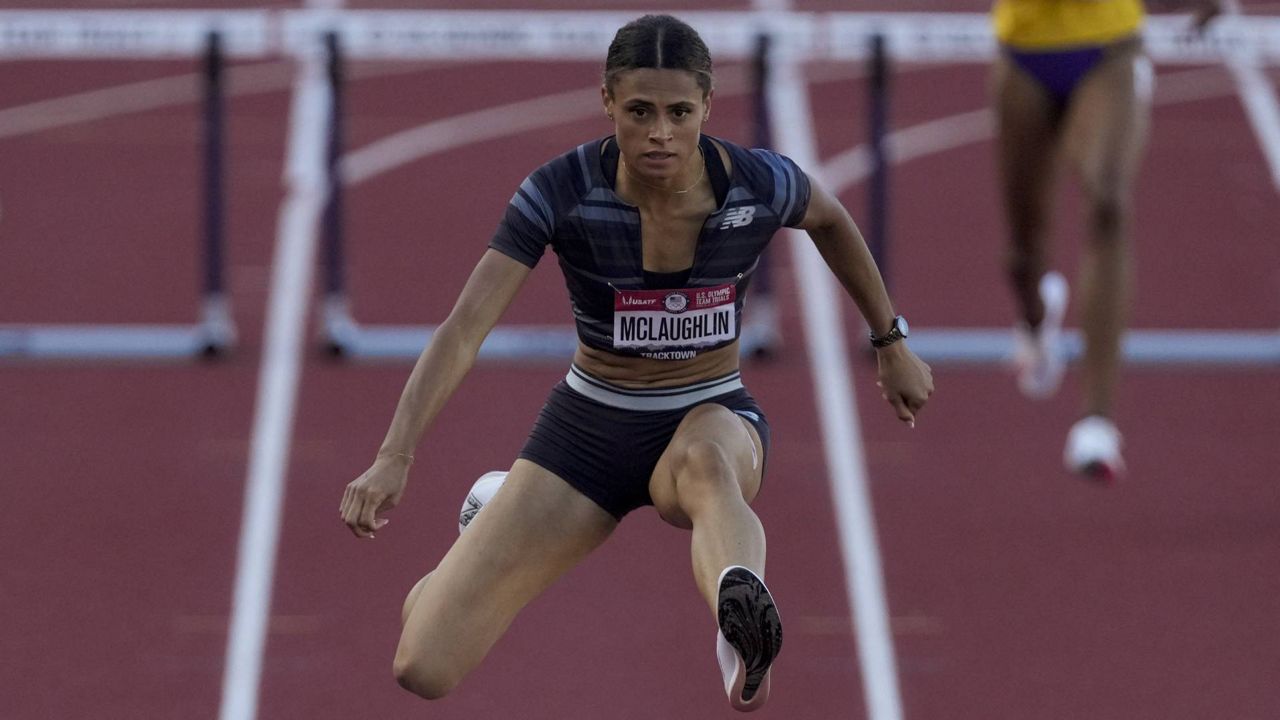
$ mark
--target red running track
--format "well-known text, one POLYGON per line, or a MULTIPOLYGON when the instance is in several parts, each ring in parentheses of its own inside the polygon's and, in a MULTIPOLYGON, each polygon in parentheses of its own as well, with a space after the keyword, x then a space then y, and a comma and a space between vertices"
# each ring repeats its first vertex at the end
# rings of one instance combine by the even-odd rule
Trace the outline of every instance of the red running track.
MULTIPOLYGON (((876 396, 870 367, 858 362, 855 372, 906 718, 1267 718, 1280 715, 1280 661, 1277 497, 1280 377, 1275 370, 1129 369, 1120 404, 1132 477, 1109 491, 1081 483, 1059 469, 1060 440, 1076 412, 1074 375, 1058 399, 1035 406, 1020 399, 1003 370, 938 368, 939 392, 913 432, 900 427, 876 396)), ((284 148, 288 98, 286 87, 231 102, 231 280, 243 349, 221 364, 0 364, 0 483, 11 519, 0 527, 4 662, 0 662, 0 704, 6 717, 213 717, 217 712, 284 148)), ((334 718, 357 715, 555 719, 729 717, 712 656, 714 629, 689 579, 687 535, 639 511, 604 548, 531 606, 457 694, 428 706, 397 688, 389 672, 402 593, 448 548, 461 495, 475 475, 509 463, 562 365, 477 367, 426 441, 404 503, 375 543, 356 542, 334 516, 341 489, 373 456, 408 369, 404 364, 340 365, 313 353, 306 357, 290 464, 259 717, 334 718)), ((181 106, 0 140, 0 322, 178 322, 194 318, 197 263, 186 241, 196 230, 195 110, 181 106)), ((1278 328, 1280 205, 1237 99, 1230 95, 1160 107, 1137 203, 1140 278, 1136 326, 1278 328)), ((756 506, 770 536, 769 577, 788 623, 767 718, 865 718, 866 712, 789 256, 775 253, 788 350, 773 362, 748 364, 743 372, 776 429, 765 490, 756 506)), ((357 317, 370 322, 431 322, 442 317, 516 183, 535 164, 607 127, 596 118, 461 149, 382 175, 350 191, 351 281, 357 317)), ((894 170, 894 298, 918 325, 1005 324, 1010 313, 998 273, 999 236, 988 142, 917 160, 894 170)), ((531 68, 493 65, 361 79, 350 88, 352 147, 448 114, 592 84, 595 68, 571 64, 531 68)), ((0 77, 1 109, 89 89, 189 71, 182 64, 57 63, 9 63, 0 77)), ((895 85, 897 126, 981 108, 984 74, 974 67, 913 70, 895 85)), ((813 84, 821 156, 828 157, 860 141, 860 82, 852 76, 813 84)), ((508 319, 519 322, 564 321, 568 312, 553 263, 544 262, 508 319)), ((746 140, 745 104, 724 93, 711 132, 746 140)), ((1076 199, 1066 192, 1058 238, 1064 268, 1073 263, 1076 199)), ((861 187, 842 197, 862 217, 861 187)))

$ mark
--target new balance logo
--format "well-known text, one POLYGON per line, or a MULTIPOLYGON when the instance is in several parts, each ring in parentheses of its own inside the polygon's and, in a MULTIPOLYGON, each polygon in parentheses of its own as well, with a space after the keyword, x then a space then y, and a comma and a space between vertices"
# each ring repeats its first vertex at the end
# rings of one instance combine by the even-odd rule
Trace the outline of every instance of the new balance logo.
POLYGON ((748 226, 753 220, 754 214, 757 209, 753 206, 740 206, 732 209, 728 211, 719 227, 720 230, 748 226))

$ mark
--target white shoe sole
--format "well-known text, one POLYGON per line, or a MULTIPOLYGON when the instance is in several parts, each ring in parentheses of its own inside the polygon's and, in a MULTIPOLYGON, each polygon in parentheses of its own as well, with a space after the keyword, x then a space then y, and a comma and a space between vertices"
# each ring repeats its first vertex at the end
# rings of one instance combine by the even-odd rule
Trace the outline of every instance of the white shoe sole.
POLYGON ((1111 421, 1099 416, 1091 416, 1078 421, 1069 431, 1063 457, 1065 467, 1071 472, 1108 485, 1112 484, 1124 473, 1125 467, 1121 452, 1123 440, 1119 432, 1111 421))
POLYGON ((722 571, 719 582, 717 652, 727 695, 733 708, 745 712, 756 711, 767 702, 770 691, 770 669, 781 648, 782 632, 780 618, 771 595, 761 579, 745 567, 731 566, 722 571))
POLYGON ((480 511, 493 497, 506 479, 508 473, 504 471, 489 471, 478 478, 470 489, 460 509, 458 527, 460 535, 475 518, 480 511))

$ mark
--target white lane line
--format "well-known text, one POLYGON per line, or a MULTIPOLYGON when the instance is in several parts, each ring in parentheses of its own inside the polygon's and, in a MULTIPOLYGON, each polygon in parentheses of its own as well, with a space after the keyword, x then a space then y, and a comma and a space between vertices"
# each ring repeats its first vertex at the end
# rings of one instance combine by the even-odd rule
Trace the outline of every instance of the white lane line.
MULTIPOLYGON (((847 597, 854 614, 854 635, 857 645, 869 720, 902 720, 901 700, 871 498, 868 490, 866 462, 841 311, 843 297, 816 248, 804 233, 787 231, 797 272, 806 340, 822 434, 843 559, 847 597)), ((778 148, 822 183, 823 174, 818 165, 806 80, 797 60, 778 56, 767 91, 771 124, 776 129, 778 148)))
MULTIPOLYGON (((1227 56, 1226 64, 1235 79, 1241 101, 1269 166, 1273 185, 1280 192, 1280 108, 1275 89, 1263 68, 1255 50, 1235 50, 1227 56)), ((1226 14, 1214 22, 1244 23, 1246 19, 1237 0, 1228 0, 1225 4, 1226 14)))
POLYGON ((291 107, 289 144, 284 179, 289 191, 280 211, 260 373, 238 553, 232 614, 225 662, 220 714, 220 720, 253 720, 256 716, 288 462, 302 360, 303 338, 321 212, 326 198, 325 150, 331 97, 321 56, 304 57, 299 64, 291 107))
POLYGON ((1239 88, 1241 100, 1268 164, 1273 185, 1280 192, 1280 108, 1274 87, 1264 72, 1254 63, 1232 62, 1230 66, 1239 88))

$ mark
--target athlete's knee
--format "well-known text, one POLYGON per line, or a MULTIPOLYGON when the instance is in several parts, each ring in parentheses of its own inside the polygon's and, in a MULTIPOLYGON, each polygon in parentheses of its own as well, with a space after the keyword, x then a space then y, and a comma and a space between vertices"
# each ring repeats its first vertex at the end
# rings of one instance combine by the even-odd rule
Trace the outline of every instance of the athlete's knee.
POLYGON ((1008 229, 1007 241, 1010 246, 1023 252, 1034 253, 1040 251, 1049 232, 1050 212, 1037 198, 1024 195, 1007 201, 1005 212, 1008 229))
POLYGON ((1128 205, 1118 192, 1095 193, 1090 202, 1088 208, 1088 220, 1091 230, 1091 241, 1096 244, 1122 243, 1128 219, 1128 205))
POLYGON ((684 443, 674 460, 674 468, 678 492, 684 505, 686 501, 695 502, 708 496, 718 495, 730 491, 736 491, 738 487, 733 459, 727 448, 718 441, 711 439, 700 439, 684 443))
POLYGON ((402 627, 407 621, 413 607, 421 595, 426 584, 432 573, 427 573, 411 588, 402 604, 402 627))
POLYGON ((443 698, 451 692, 461 681, 461 675, 421 654, 409 651, 402 647, 397 652, 393 666, 394 674, 399 686, 425 699, 431 700, 443 698))

